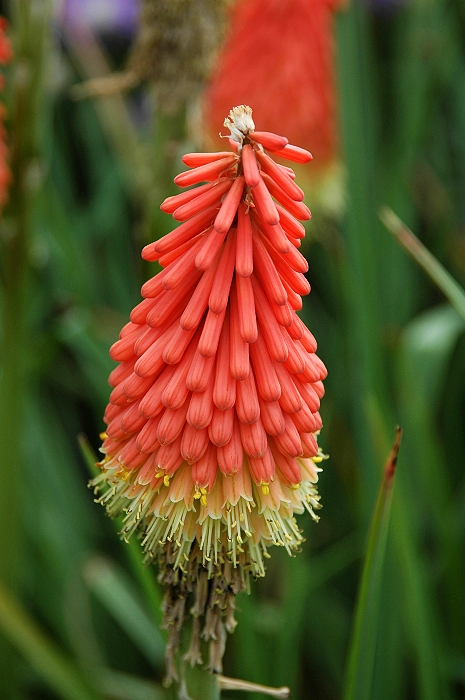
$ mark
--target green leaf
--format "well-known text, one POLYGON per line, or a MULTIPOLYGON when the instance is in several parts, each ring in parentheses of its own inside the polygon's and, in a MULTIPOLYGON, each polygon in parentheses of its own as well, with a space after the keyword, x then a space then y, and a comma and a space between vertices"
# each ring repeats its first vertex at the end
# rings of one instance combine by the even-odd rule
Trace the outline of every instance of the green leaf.
POLYGON ((63 700, 98 700, 99 694, 93 690, 88 680, 84 678, 75 666, 55 644, 44 633, 40 628, 27 614, 10 592, 0 582, 0 628, 4 634, 36 671, 63 700))
POLYGON ((164 700, 165 694, 163 690, 159 685, 148 679, 142 678, 130 674, 122 673, 108 668, 100 671, 98 681, 102 693, 113 700, 164 700))
MULTIPOLYGON (((145 564, 141 546, 137 539, 133 537, 124 543, 124 549, 127 555, 134 573, 138 580, 147 600, 154 618, 160 625, 161 622, 161 612, 162 596, 161 591, 154 578, 153 569, 145 564)), ((82 455, 91 475, 95 476, 100 472, 96 466, 97 457, 84 434, 78 435, 78 442, 82 455)), ((122 517, 116 519, 113 521, 118 534, 122 529, 122 517)))
POLYGON ((408 324, 403 332, 399 349, 402 373, 402 383, 410 395, 407 399, 421 402, 432 414, 436 407, 444 386, 448 366, 454 349, 460 336, 465 331, 465 324, 454 308, 445 304, 433 308, 418 316, 408 324), (415 391, 415 397, 410 396, 414 385, 415 391))
MULTIPOLYGON (((273 644, 276 654, 272 662, 272 675, 270 679, 276 684, 285 683, 295 687, 298 683, 300 652, 303 642, 308 646, 310 655, 314 656, 315 651, 314 646, 321 648, 321 640, 305 634, 302 621, 306 616, 306 611, 314 607, 315 592, 327 586, 330 580, 353 564, 361 555, 361 546, 359 532, 357 531, 328 547, 321 553, 310 552, 308 557, 296 557, 291 566, 285 567, 282 574, 284 590, 282 605, 282 613, 278 619, 279 624, 273 644), (288 649, 293 648, 297 651, 289 659, 288 649)), ((335 640, 332 636, 332 647, 336 652, 335 640)), ((314 611, 311 616, 319 619, 318 613, 314 611)))
POLYGON ((387 537, 393 489, 393 485, 402 431, 397 427, 397 434, 391 452, 387 461, 374 512, 370 529, 357 602, 354 627, 349 649, 343 700, 369 700, 372 696, 372 679, 375 651, 378 611, 380 600, 380 588, 387 537))
POLYGON ((463 319, 465 319, 465 292, 439 262, 404 223, 397 216, 389 207, 383 207, 379 213, 379 218, 385 226, 396 238, 399 242, 424 270, 435 284, 443 293, 463 319))
POLYGON ((99 556, 94 556, 87 561, 84 568, 84 577, 89 587, 137 646, 151 664, 157 667, 162 666, 164 659, 164 643, 161 633, 152 620, 124 572, 114 562, 99 556))

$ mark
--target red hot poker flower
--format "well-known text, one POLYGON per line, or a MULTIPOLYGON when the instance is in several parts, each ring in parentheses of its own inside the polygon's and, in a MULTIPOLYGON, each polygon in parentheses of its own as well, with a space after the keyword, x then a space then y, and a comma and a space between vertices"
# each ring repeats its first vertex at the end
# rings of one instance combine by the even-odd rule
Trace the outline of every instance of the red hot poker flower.
POLYGON ((322 423, 318 412, 326 370, 316 353, 316 341, 295 312, 302 307, 301 295, 311 291, 305 275, 308 265, 298 249, 305 230, 299 221, 311 218, 290 168, 276 164, 271 155, 303 163, 311 160, 310 152, 288 144, 286 137, 255 130, 250 107, 242 106, 232 109, 224 124, 230 129, 233 153, 189 154, 182 160, 193 168, 174 179, 180 186, 200 185, 164 201, 160 208, 182 223, 169 234, 143 249, 144 260, 158 261, 164 269, 142 286, 143 301, 135 308, 110 353, 119 364, 108 379, 113 389, 105 415, 102 473, 92 482, 111 516, 124 512, 124 538, 138 531, 148 558, 158 555, 162 579, 169 587, 165 603, 165 621, 170 632, 169 675, 175 678, 174 654, 188 594, 193 593, 195 622, 188 659, 199 664, 199 622, 205 614, 203 637, 210 641, 210 668, 220 670, 225 631, 234 629, 234 595, 247 587, 248 576, 263 576, 270 545, 284 546, 291 555, 304 541, 293 515, 307 510, 315 520, 319 499, 316 488, 321 454, 316 440, 322 423))
MULTIPOLYGON (((215 70, 205 96, 205 112, 209 133, 216 143, 218 121, 232 104, 254 104, 254 116, 264 129, 283 131, 292 141, 314 149, 315 165, 321 179, 321 169, 330 166, 337 158, 336 99, 334 61, 333 21, 335 10, 343 4, 343 0, 235 0, 231 7, 230 25, 226 42, 219 55, 215 70)), ((268 144, 259 141, 266 149, 268 144)))

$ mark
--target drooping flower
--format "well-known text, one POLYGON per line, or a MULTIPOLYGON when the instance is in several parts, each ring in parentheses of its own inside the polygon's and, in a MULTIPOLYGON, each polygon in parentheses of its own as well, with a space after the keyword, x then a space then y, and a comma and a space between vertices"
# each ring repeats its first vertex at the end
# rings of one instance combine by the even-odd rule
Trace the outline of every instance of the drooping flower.
POLYGON ((316 488, 321 454, 316 439, 322 423, 318 412, 326 369, 316 354, 316 341, 297 314, 310 287, 305 275, 308 265, 298 249, 305 230, 299 221, 311 218, 291 168, 278 165, 268 153, 302 164, 312 159, 308 151, 288 144, 287 138, 272 133, 255 131, 251 108, 242 106, 233 109, 224 124, 230 129, 232 152, 187 154, 182 161, 192 168, 174 178, 180 187, 199 186, 165 200, 160 208, 182 224, 161 239, 143 248, 143 259, 159 262, 163 270, 142 285, 143 301, 135 308, 110 353, 119 364, 108 379, 113 389, 106 412, 101 474, 92 482, 111 516, 125 512, 123 535, 126 539, 138 532, 148 558, 158 557, 161 581, 168 587, 164 604, 165 624, 170 631, 167 656, 169 677, 176 677, 174 658, 189 596, 194 600, 187 608, 194 615, 191 643, 185 658, 201 664, 199 634, 210 643, 210 669, 220 670, 226 631, 234 630, 234 599, 237 592, 247 589, 249 577, 263 576, 269 547, 277 544, 293 554, 304 540, 294 516, 307 510, 315 520, 319 499, 316 488))
POLYGON ((219 121, 232 104, 254 104, 254 117, 263 129, 285 133, 290 140, 312 150, 315 158, 315 168, 321 181, 321 170, 333 164, 337 156, 336 97, 334 59, 333 21, 335 10, 343 4, 343 0, 236 0, 231 6, 229 31, 205 96, 205 119, 212 141, 216 144, 219 121))

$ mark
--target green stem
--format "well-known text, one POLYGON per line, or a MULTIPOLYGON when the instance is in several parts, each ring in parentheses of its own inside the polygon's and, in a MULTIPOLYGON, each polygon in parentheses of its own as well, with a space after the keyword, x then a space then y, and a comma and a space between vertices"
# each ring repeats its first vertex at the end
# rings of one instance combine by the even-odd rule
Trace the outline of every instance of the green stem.
POLYGON ((184 676, 178 692, 178 696, 179 700, 220 700, 220 678, 217 674, 213 674, 204 668, 197 665, 192 667, 188 664, 183 662, 183 670, 184 676))

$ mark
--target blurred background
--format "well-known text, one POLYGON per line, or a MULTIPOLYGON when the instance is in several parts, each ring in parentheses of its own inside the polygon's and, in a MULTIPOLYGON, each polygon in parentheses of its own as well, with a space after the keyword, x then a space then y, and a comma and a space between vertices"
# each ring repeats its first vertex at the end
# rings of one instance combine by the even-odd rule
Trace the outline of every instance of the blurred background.
MULTIPOLYGON (((387 204, 413 230, 442 266, 463 286, 465 282, 465 6, 461 0, 143 0, 11 0, 0 5, 10 24, 0 45, 2 67, 0 177, 3 212, 1 221, 0 532, 0 698, 7 700, 156 700, 163 697, 163 649, 156 570, 143 567, 137 543, 124 544, 88 488, 109 390, 106 379, 113 366, 107 351, 140 298, 140 284, 157 270, 139 257, 142 246, 171 230, 172 220, 158 210, 162 200, 177 191, 172 182, 185 152, 218 147, 223 119, 235 104, 251 104, 258 129, 275 131, 313 152, 314 161, 296 173, 313 213, 302 248, 310 266, 311 291, 301 315, 319 342, 319 354, 328 367, 321 444, 330 457, 319 480, 323 509, 318 526, 303 515, 298 522, 307 534, 303 550, 294 560, 276 549, 266 573, 238 603, 238 628, 228 641, 224 674, 274 686, 290 685, 294 700, 458 700, 465 697, 465 478, 465 321, 439 288, 384 227, 376 214, 387 204), (374 597, 370 644, 359 646, 358 664, 369 676, 359 695, 349 695, 347 666, 364 552, 383 468, 398 424, 404 428, 384 558, 374 597)), ((224 698, 265 697, 227 691, 224 698)))

